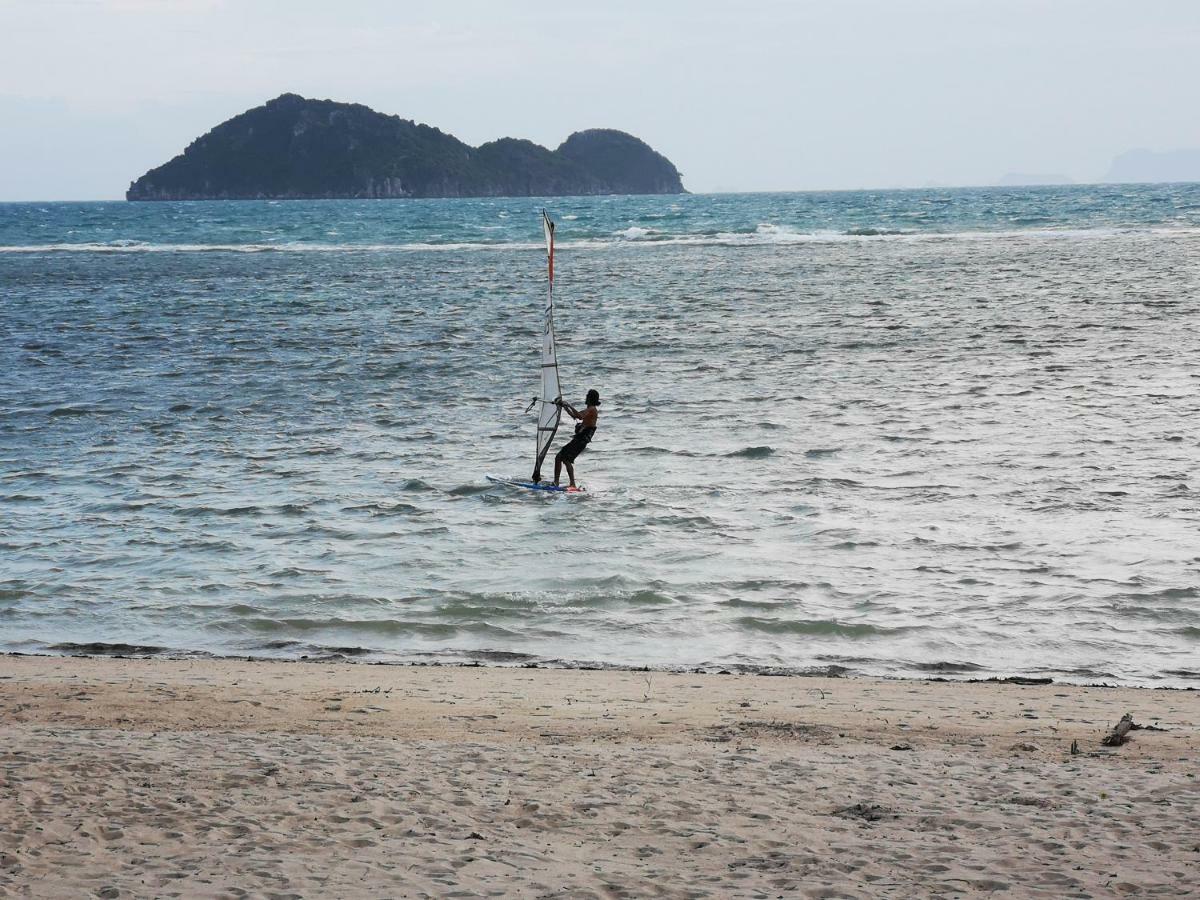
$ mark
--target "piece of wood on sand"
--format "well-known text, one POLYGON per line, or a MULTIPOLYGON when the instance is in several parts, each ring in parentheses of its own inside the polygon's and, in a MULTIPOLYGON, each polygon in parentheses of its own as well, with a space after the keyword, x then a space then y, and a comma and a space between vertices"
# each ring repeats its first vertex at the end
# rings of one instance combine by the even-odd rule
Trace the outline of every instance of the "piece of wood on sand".
POLYGON ((1120 720, 1118 724, 1114 726, 1110 733, 1102 739, 1102 745, 1113 747, 1120 746, 1126 742, 1128 733, 1134 726, 1132 715, 1127 712, 1120 720))

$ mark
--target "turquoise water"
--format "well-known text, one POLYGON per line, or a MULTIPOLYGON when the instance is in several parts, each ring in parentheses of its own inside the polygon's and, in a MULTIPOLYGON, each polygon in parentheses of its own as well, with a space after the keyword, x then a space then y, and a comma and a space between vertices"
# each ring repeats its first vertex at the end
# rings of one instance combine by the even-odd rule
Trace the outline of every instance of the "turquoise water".
POLYGON ((1176 185, 1098 185, 1045 188, 965 189, 583 198, 380 201, 261 202, 0 204, 0 252, 31 249, 94 251, 304 250, 338 252, 350 249, 419 251, 469 249, 482 245, 498 249, 536 248, 539 235, 528 227, 529 216, 547 205, 561 220, 561 241, 581 248, 636 243, 665 243, 735 247, 818 242, 869 237, 928 237, 1001 232, 1067 234, 1079 230, 1200 228, 1200 184, 1176 185))
POLYGON ((1069 680, 1186 685, 1200 680, 1200 558, 1195 483, 1200 335, 1200 185, 492 200, 0 205, 0 647, 33 652, 138 648, 148 652, 761 668, 836 669, 886 674, 1047 674, 1069 680), (559 356, 569 396, 597 387, 605 398, 598 438, 578 462, 587 497, 529 496, 485 482, 485 473, 528 476, 534 436, 525 408, 535 388, 543 272, 538 213, 543 203, 559 221, 559 356))

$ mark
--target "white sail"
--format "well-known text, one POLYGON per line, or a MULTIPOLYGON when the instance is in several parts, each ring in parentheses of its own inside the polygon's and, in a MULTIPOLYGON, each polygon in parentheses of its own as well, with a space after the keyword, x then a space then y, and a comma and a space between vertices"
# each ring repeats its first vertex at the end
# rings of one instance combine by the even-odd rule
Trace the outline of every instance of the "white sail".
POLYGON ((535 483, 541 481, 541 467, 559 425, 561 417, 561 408, 556 404, 562 395, 557 362, 554 328, 554 224, 543 209, 543 222, 547 251, 549 285, 543 320, 542 339, 540 393, 535 399, 538 423, 535 462, 532 479, 535 483))

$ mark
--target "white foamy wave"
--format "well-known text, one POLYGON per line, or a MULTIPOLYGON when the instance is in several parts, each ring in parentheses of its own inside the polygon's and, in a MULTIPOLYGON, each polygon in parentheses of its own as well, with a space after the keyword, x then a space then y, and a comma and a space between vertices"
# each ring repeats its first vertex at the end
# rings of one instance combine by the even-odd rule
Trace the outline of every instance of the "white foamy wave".
MULTIPOLYGON (((1102 240, 1136 236, 1191 237, 1200 236, 1200 228, 1192 226, 1149 227, 1101 227, 1086 229, 1024 229, 996 231, 930 232, 900 232, 863 228, 842 232, 825 230, 802 231, 769 223, 760 223, 753 231, 671 235, 634 225, 611 236, 562 241, 557 246, 562 250, 614 249, 624 247, 653 248, 687 246, 731 247, 876 242, 974 242, 1028 240, 1102 240)), ((90 242, 26 245, 0 245, 0 254, 112 253, 330 253, 533 251, 544 249, 540 242, 483 241, 471 242, 421 242, 384 244, 321 243, 299 242, 228 244, 165 244, 126 240, 100 243, 90 242)))
POLYGON ((801 232, 788 227, 767 222, 758 224, 755 229, 754 234, 759 237, 772 241, 791 241, 799 237, 809 238, 815 232, 801 232))
POLYGON ((653 233, 651 229, 646 228, 639 226, 632 226, 614 233, 620 238, 631 241, 636 240, 642 240, 650 237, 653 233))

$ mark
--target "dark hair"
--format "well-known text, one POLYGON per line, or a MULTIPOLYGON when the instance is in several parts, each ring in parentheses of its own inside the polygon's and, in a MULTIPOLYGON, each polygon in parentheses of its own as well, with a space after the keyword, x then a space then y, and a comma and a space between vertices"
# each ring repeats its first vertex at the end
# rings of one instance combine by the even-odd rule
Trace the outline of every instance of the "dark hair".
POLYGON ((586 404, 598 406, 601 404, 600 394, 594 388, 588 391, 586 398, 586 404))

